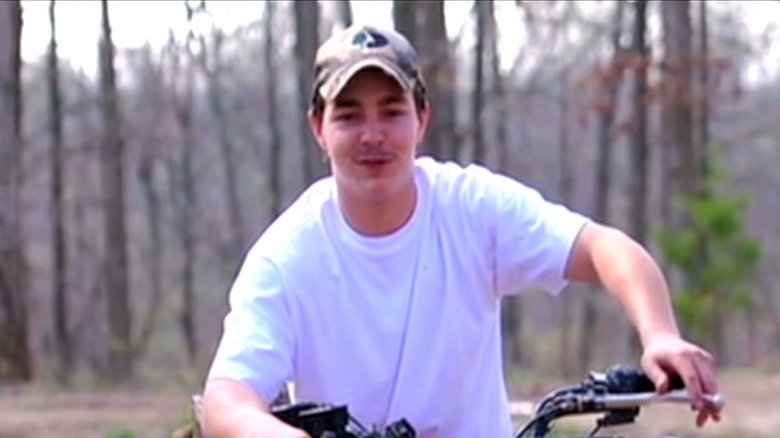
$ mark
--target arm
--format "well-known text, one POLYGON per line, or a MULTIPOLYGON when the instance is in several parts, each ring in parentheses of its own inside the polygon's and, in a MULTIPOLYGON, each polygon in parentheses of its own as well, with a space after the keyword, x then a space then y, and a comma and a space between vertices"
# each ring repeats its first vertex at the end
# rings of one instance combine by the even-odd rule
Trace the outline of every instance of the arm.
POLYGON ((307 434, 284 423, 270 414, 269 404, 241 383, 235 380, 226 378, 215 378, 208 381, 204 393, 203 427, 205 436, 212 438, 308 438, 307 434))
POLYGON ((668 387, 668 372, 679 374, 696 401, 693 406, 699 411, 697 424, 702 425, 709 416, 718 421, 720 412, 705 404, 701 396, 705 393, 718 393, 715 361, 711 355, 701 348, 682 339, 674 317, 668 287, 659 267, 647 251, 640 245, 619 230, 593 223, 584 226, 574 245, 564 275, 570 280, 600 284, 617 299, 638 332, 644 349, 642 365, 659 390, 664 392, 668 387))
POLYGON ((565 274, 568 280, 600 284, 616 298, 637 330, 644 346, 654 335, 661 334, 676 336, 680 335, 674 316, 666 283, 658 266, 647 252, 636 242, 617 229, 588 222, 582 230, 572 250, 565 274))
POLYGON ((294 336, 279 273, 270 260, 250 251, 231 289, 230 296, 230 311, 225 319, 223 333, 209 371, 203 395, 203 423, 205 435, 210 438, 303 438, 307 436, 304 432, 290 427, 270 414, 270 403, 282 382, 288 379, 292 371, 292 352, 294 348, 294 336))

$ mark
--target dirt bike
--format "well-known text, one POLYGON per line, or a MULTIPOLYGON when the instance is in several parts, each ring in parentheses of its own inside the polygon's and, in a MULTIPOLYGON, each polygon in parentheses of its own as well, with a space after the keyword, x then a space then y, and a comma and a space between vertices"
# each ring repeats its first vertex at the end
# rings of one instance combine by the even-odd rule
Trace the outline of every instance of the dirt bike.
MULTIPOLYGON (((605 372, 592 372, 580 383, 558 389, 543 397, 536 407, 531 419, 516 432, 515 438, 539 438, 548 437, 554 421, 564 417, 586 414, 603 414, 596 422, 594 429, 582 438, 608 438, 602 435, 596 435, 601 428, 633 423, 638 415, 642 406, 657 403, 691 403, 691 398, 684 388, 680 378, 671 378, 671 391, 662 394, 655 391, 654 385, 645 374, 633 366, 620 364, 612 367, 605 372)), ((383 430, 369 430, 350 416, 347 406, 303 402, 274 407, 272 411, 277 417, 289 424, 305 431, 313 438, 416 438, 416 433, 412 425, 404 419, 392 423, 383 430)), ((721 408, 725 402, 721 394, 705 395, 706 402, 721 408)))

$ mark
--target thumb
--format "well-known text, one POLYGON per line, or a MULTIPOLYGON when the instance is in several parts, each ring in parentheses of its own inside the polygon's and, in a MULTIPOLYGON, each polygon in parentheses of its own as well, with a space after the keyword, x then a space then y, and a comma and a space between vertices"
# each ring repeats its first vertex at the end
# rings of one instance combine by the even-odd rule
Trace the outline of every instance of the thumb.
POLYGON ((668 375, 661 366, 656 362, 651 360, 647 360, 644 367, 647 377, 654 383, 656 391, 663 394, 669 390, 669 379, 668 375))

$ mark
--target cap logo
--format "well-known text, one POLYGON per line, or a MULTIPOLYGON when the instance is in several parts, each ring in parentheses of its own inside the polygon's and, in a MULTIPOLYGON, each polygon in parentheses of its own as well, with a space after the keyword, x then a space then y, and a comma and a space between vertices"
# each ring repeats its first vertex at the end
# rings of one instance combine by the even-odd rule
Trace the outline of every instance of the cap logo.
POLYGON ((357 46, 363 48, 373 48, 385 46, 388 44, 387 38, 380 34, 374 32, 366 31, 362 31, 355 36, 352 41, 352 45, 357 46))

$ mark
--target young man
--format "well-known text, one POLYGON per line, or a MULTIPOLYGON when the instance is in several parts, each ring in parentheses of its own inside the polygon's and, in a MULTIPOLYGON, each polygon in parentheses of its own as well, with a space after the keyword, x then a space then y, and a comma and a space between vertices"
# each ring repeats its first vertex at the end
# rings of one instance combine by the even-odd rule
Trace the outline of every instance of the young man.
POLYGON ((331 37, 318 49, 310 124, 331 166, 332 176, 314 183, 275 221, 251 249, 230 293, 230 310, 205 388, 204 428, 209 438, 246 437, 304 438, 306 434, 279 421, 269 414, 269 406, 286 380, 293 380, 298 400, 346 404, 361 424, 380 426, 406 417, 422 438, 509 437, 512 431, 501 364, 499 322, 501 297, 535 284, 556 294, 568 281, 598 282, 617 299, 640 334, 644 348, 642 366, 662 392, 668 387, 668 373, 678 373, 694 396, 698 424, 719 417, 719 411, 703 401, 702 394, 718 392, 714 360, 708 353, 679 337, 663 276, 647 252, 624 234, 545 201, 535 190, 478 166, 463 167, 415 155, 431 117, 414 50, 404 37, 394 32, 370 27, 354 26, 331 37))

